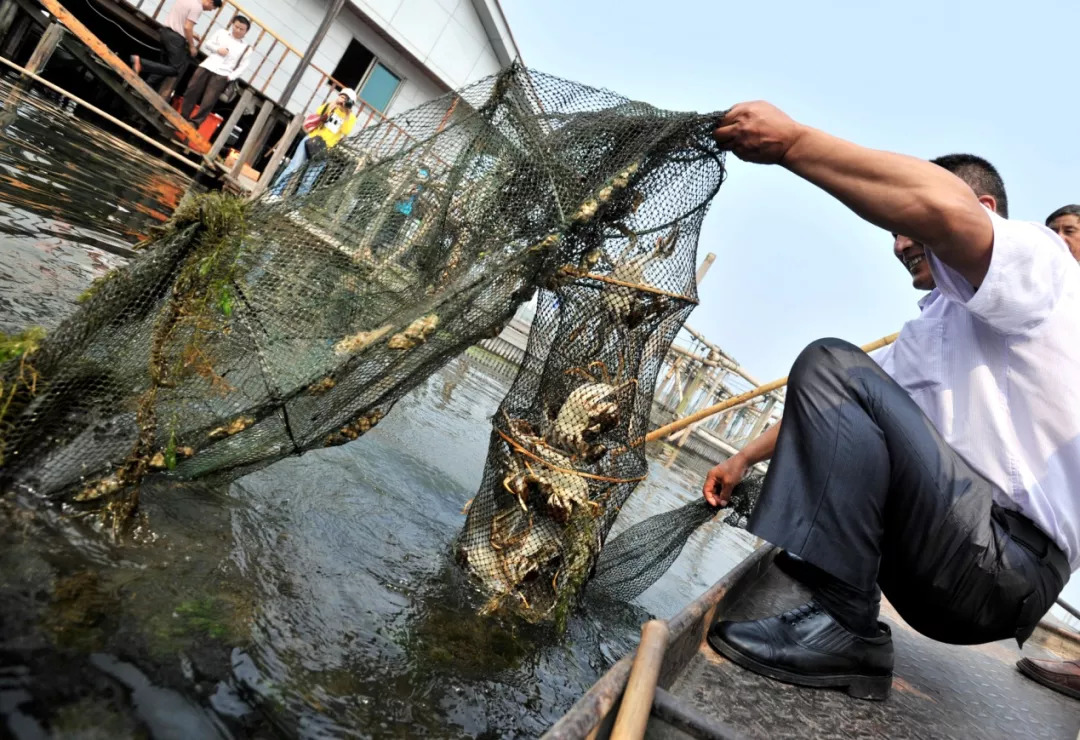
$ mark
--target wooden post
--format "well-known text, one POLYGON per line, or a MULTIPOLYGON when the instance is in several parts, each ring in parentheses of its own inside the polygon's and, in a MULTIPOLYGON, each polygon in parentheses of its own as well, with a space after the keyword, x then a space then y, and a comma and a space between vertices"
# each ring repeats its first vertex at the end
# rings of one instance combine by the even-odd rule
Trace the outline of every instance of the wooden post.
POLYGON ((269 187, 278 167, 289 149, 289 145, 300 131, 304 117, 302 113, 298 113, 294 117, 276 146, 273 155, 262 172, 259 180, 250 195, 251 200, 257 198, 269 187))
POLYGON ((706 380, 706 376, 710 368, 702 364, 693 377, 687 389, 675 410, 675 414, 679 416, 685 413, 689 405, 706 380))
POLYGON ((610 740, 639 740, 643 738, 654 699, 658 677, 669 637, 669 630, 666 621, 651 620, 642 627, 642 635, 623 694, 618 714, 610 736, 610 740))
POLYGON ((768 421, 777 402, 776 396, 769 396, 764 408, 759 415, 752 428, 748 438, 753 439, 760 435, 765 425, 768 421))
POLYGON ((344 4, 344 0, 332 0, 324 17, 305 53, 285 87, 279 100, 280 105, 287 110, 288 102, 298 86, 303 75, 322 41, 344 4))
POLYGON ((210 149, 205 156, 205 160, 212 166, 227 141, 229 136, 252 101, 254 94, 250 87, 246 87, 233 110, 223 126, 210 149))
POLYGON ((715 260, 716 256, 714 253, 708 252, 702 263, 699 267, 697 271, 695 280, 697 285, 700 285, 703 279, 709 270, 715 260))
POLYGON ((4 0, 0 8, 0 41, 3 41, 7 35, 19 11, 19 7, 15 0, 4 0))
POLYGON ((259 141, 264 128, 274 106, 273 101, 265 100, 247 137, 235 164, 229 174, 234 181, 238 182, 243 165, 247 163, 254 153, 255 148, 259 141))
POLYGON ((64 27, 59 23, 54 21, 46 28, 26 65, 26 69, 32 73, 37 73, 44 68, 62 39, 64 34, 64 27))
POLYGON ((31 18, 24 14, 19 14, 0 51, 0 56, 8 58, 13 57, 25 38, 32 23, 31 18))

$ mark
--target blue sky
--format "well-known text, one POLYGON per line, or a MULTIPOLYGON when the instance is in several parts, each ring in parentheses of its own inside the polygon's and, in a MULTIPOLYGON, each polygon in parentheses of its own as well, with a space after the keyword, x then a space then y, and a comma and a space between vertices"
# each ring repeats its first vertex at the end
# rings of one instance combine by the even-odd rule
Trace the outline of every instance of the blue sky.
MULTIPOLYGON (((1013 218, 1042 221, 1055 207, 1080 200, 1080 3, 936 0, 733 3, 675 0, 659 3, 630 0, 501 0, 524 60, 531 67, 673 110, 712 112, 745 100, 767 99, 801 121, 865 145, 929 158, 949 152, 970 151, 993 161, 1005 179, 1013 218)), ((916 313, 917 294, 891 251, 891 236, 857 218, 834 200, 781 168, 745 164, 730 156, 728 178, 714 202, 703 231, 698 253, 716 252, 717 260, 701 287, 701 304, 688 319, 763 381, 786 374, 798 350, 817 337, 836 336, 861 344, 895 331, 916 313)))

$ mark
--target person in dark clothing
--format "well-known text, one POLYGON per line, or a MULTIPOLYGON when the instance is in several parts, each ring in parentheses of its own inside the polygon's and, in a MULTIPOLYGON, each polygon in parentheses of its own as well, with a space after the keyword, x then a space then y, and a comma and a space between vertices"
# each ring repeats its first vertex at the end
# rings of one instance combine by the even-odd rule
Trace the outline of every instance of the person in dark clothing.
MULTIPOLYGON (((710 646, 737 664, 776 679, 809 686, 846 688, 853 696, 883 700, 891 684, 893 649, 889 628, 877 618, 882 591, 909 625, 934 639, 966 645, 1013 637, 1023 644, 1080 562, 1080 498, 1072 495, 1070 481, 1080 480, 1080 392, 1073 381, 1080 369, 1080 349, 1073 339, 1080 328, 1080 275, 1063 243, 1043 226, 1003 219, 962 180, 934 163, 861 147, 795 122, 770 104, 758 102, 732 107, 713 134, 720 145, 749 162, 779 164, 827 191, 868 221, 894 233, 894 253, 916 245, 930 265, 934 288, 923 300, 920 318, 907 323, 889 352, 873 358, 840 339, 817 340, 801 353, 792 368, 782 422, 710 472, 703 493, 712 505, 724 504, 750 464, 773 458, 749 531, 784 549, 781 566, 811 589, 813 600, 795 609, 757 621, 715 623, 708 634, 710 646)), ((1001 180, 983 159, 960 155, 986 165, 986 175, 1001 180)))
POLYGON ((144 60, 138 55, 133 55, 130 60, 132 67, 139 76, 145 74, 147 84, 156 88, 166 77, 178 77, 184 73, 191 59, 197 55, 198 41, 194 33, 194 27, 201 13, 221 6, 223 0, 175 0, 165 24, 161 30, 160 37, 163 49, 163 63, 144 60))

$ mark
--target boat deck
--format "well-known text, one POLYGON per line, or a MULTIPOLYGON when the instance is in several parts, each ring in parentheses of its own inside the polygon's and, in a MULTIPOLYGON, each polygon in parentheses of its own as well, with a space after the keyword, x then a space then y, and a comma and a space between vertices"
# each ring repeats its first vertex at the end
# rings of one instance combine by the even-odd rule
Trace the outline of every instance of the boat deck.
MULTIPOLYGON (((1014 640, 973 647, 951 646, 929 640, 908 627, 890 607, 883 604, 883 616, 893 629, 896 653, 895 676, 890 697, 884 702, 857 700, 840 691, 801 688, 779 682, 748 672, 718 655, 704 641, 667 690, 682 703, 730 728, 734 737, 771 738, 889 737, 894 738, 1076 738, 1080 724, 1080 703, 1043 687, 1022 676, 1014 666, 1021 654, 1014 640)), ((733 604, 720 606, 729 619, 753 619, 774 614, 804 602, 808 597, 801 587, 774 567, 769 567, 757 583, 733 604)), ((691 737, 653 715, 646 737, 667 739, 691 737)), ((1028 643, 1023 652, 1027 657, 1057 657, 1028 643)))

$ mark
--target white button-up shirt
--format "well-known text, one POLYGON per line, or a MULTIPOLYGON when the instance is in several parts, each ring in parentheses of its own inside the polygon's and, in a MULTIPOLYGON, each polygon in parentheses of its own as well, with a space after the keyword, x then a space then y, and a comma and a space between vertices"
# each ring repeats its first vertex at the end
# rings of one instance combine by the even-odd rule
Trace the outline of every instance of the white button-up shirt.
POLYGON ((215 74, 227 77, 230 81, 238 78, 245 70, 248 65, 250 54, 248 44, 242 39, 236 39, 228 29, 218 29, 213 36, 203 46, 203 51, 207 53, 207 58, 199 65, 215 74), (225 48, 229 51, 224 56, 218 53, 219 48, 225 48))
POLYGON ((905 324, 896 342, 873 358, 908 392, 955 451, 1005 493, 997 503, 1021 512, 1052 537, 1065 553, 1074 572, 1080 565, 1080 269, 1061 239, 1040 224, 1005 220, 990 212, 995 232, 990 270, 977 291, 955 271, 927 252, 937 288, 920 301, 921 316, 905 324))

